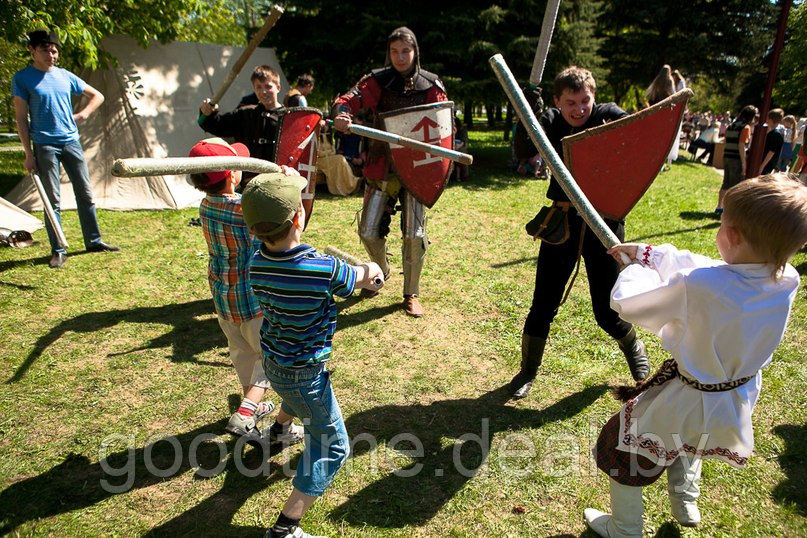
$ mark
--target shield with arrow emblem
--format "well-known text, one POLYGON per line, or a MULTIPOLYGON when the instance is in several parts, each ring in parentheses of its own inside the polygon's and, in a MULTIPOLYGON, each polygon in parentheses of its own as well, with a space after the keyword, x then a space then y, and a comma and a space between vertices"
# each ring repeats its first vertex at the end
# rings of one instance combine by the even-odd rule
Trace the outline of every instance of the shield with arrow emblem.
MULTIPOLYGON (((440 102, 399 109, 380 114, 384 129, 392 133, 434 145, 439 145, 447 149, 453 149, 453 101, 440 102)), ((396 171, 406 189, 418 200, 429 208, 433 206, 442 193, 450 173, 452 164, 449 159, 394 144, 389 144, 392 161, 396 171)))

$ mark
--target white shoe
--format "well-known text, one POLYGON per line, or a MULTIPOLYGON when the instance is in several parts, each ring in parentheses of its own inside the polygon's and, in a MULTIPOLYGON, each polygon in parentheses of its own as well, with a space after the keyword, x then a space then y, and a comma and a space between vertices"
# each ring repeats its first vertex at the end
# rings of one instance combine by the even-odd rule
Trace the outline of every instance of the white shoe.
POLYGON ((591 508, 586 508, 584 511, 584 520, 589 528, 600 536, 607 538, 609 537, 608 528, 607 530, 608 524, 611 518, 610 514, 591 508))
POLYGON ((679 457, 667 468, 668 488, 672 515, 683 527, 695 527, 702 521, 697 502, 700 492, 699 484, 701 475, 702 463, 700 459, 690 462, 686 461, 686 457, 679 457))
POLYGON ((294 526, 289 529, 289 531, 284 534, 278 533, 273 531, 272 528, 268 529, 265 538, 328 538, 325 536, 317 536, 309 534, 305 532, 298 526, 294 526))
POLYGON ((304 427, 293 423, 290 423, 287 430, 279 434, 272 431, 271 426, 263 431, 263 435, 268 435, 270 443, 274 444, 278 443, 290 446, 296 444, 303 442, 304 438, 304 427))
POLYGON ((255 430, 259 421, 274 410, 275 406, 272 402, 266 401, 259 403, 253 416, 247 417, 236 412, 231 416, 225 429, 227 432, 237 436, 243 436, 248 434, 253 430, 255 430))
POLYGON ((588 508, 584 510, 584 519, 587 525, 596 533, 605 538, 642 538, 643 527, 642 514, 643 516, 642 487, 625 486, 610 479, 610 490, 611 504, 613 515, 594 509, 588 508))

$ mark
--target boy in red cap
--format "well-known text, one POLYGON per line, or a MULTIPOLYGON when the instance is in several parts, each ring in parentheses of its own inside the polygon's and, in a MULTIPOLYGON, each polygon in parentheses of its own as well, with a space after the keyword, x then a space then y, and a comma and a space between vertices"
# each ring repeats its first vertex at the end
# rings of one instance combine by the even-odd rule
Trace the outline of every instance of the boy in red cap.
MULTIPOLYGON (((240 195, 234 190, 241 180, 241 171, 217 171, 190 175, 192 185, 207 194, 200 204, 200 218, 209 253, 208 277, 219 324, 227 338, 230 356, 242 386, 244 397, 238 409, 229 420, 226 431, 239 436, 246 436, 251 444, 272 443, 294 444, 303 441, 303 428, 292 423, 292 417, 281 410, 269 432, 258 430, 257 423, 275 408, 274 403, 261 401, 269 385, 263 369, 259 335, 263 317, 260 305, 250 289, 248 278, 248 261, 260 245, 260 241, 253 241, 243 218, 240 195)), ((190 151, 190 157, 240 156, 249 158, 250 154, 245 145, 239 143, 229 144, 218 137, 199 141, 190 151)))

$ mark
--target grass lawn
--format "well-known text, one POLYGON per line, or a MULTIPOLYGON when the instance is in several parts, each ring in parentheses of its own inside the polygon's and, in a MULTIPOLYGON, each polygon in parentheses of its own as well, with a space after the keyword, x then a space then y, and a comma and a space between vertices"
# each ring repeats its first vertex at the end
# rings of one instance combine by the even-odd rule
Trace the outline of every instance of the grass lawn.
MULTIPOLYGON (((332 536, 588 536, 581 515, 585 507, 609 508, 607 478, 596 470, 589 452, 602 424, 619 408, 607 386, 629 381, 627 366, 615 343, 597 327, 590 310, 585 270, 581 270, 572 293, 554 322, 542 368, 529 399, 510 404, 501 388, 518 369, 521 326, 530 303, 538 247, 522 229, 545 201, 546 182, 515 177, 505 167, 509 151, 498 132, 472 131, 471 148, 476 160, 468 182, 450 185, 429 215, 430 250, 421 285, 427 316, 411 320, 401 311, 400 238, 395 221, 389 242, 394 275, 375 300, 341 299, 332 363, 334 388, 354 444, 354 457, 302 521, 307 532, 332 536)), ((44 230, 33 235, 40 243, 27 249, 0 249, 0 381, 0 532, 19 536, 134 535, 260 535, 271 525, 291 489, 288 470, 294 469, 302 449, 298 446, 264 460, 258 450, 243 449, 222 430, 241 393, 213 309, 206 278, 207 252, 200 228, 187 225, 197 209, 177 211, 98 212, 105 240, 122 247, 121 253, 84 253, 76 212, 65 212, 65 232, 73 248, 63 270, 48 269, 49 250, 44 230)), ((807 300, 802 286, 785 339, 764 375, 764 387, 754 417, 757 451, 744 472, 710 461, 705 462, 700 503, 704 521, 698 529, 682 529, 671 519, 664 480, 645 490, 645 533, 660 536, 807 536, 807 366, 807 300)), ((721 177, 702 165, 682 162, 660 176, 628 218, 627 239, 656 243, 668 242, 716 257, 714 237, 719 222, 712 215, 721 177)), ((305 241, 321 249, 329 244, 359 255, 362 251, 355 229, 360 197, 338 197, 320 195, 305 241)), ((654 366, 666 358, 657 338, 644 334, 654 366)), ((793 263, 807 275, 807 254, 803 250, 793 263)))

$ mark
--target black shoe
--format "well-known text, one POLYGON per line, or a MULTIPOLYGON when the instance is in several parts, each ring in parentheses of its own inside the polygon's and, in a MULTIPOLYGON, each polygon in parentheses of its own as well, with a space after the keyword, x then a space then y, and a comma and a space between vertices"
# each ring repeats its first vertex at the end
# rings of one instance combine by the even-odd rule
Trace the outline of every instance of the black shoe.
POLYGON ((635 329, 631 329, 628 335, 618 340, 619 346, 625 357, 631 374, 635 382, 643 381, 649 374, 650 367, 644 343, 636 335, 635 329))
POLYGON ((511 398, 515 400, 525 398, 529 393, 542 360, 546 339, 532 336, 522 333, 522 357, 520 370, 509 383, 509 388, 511 392, 511 398))
POLYGON ((49 261, 49 268, 59 268, 63 266, 67 261, 67 257, 65 253, 57 252, 52 255, 49 261))
POLYGON ((91 244, 87 249, 88 252, 94 252, 115 251, 119 251, 121 247, 109 245, 101 241, 98 242, 91 244))

